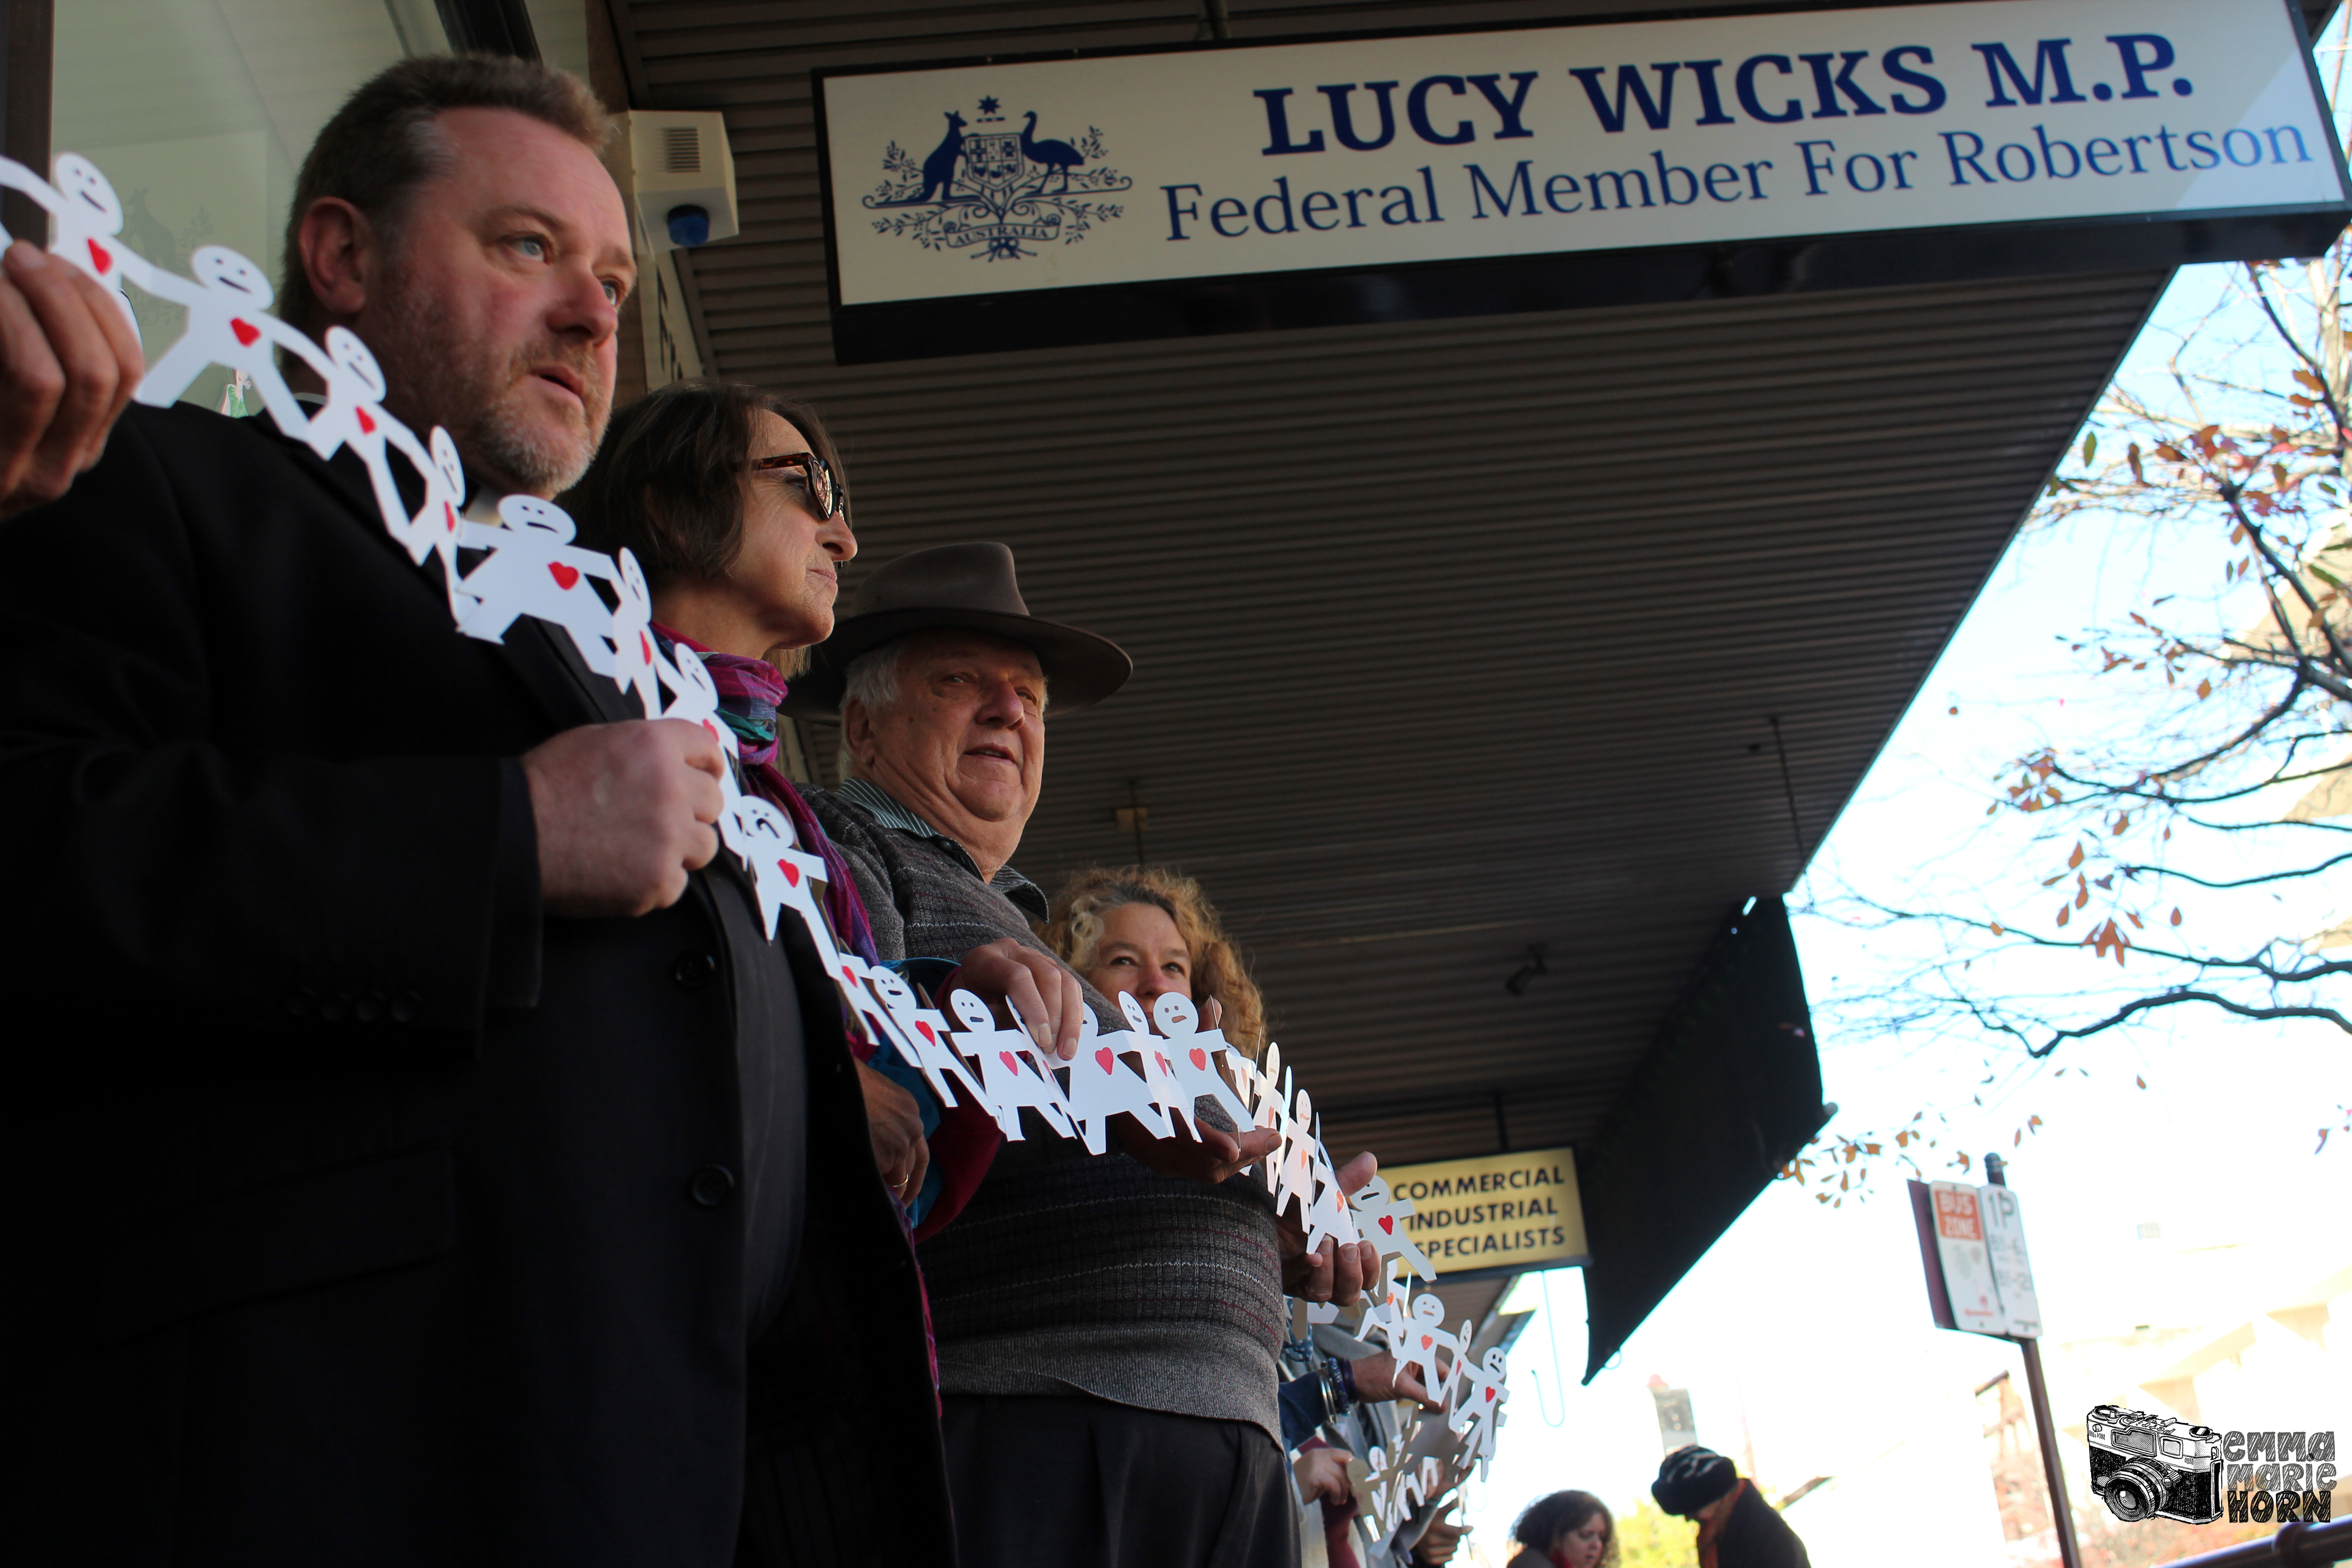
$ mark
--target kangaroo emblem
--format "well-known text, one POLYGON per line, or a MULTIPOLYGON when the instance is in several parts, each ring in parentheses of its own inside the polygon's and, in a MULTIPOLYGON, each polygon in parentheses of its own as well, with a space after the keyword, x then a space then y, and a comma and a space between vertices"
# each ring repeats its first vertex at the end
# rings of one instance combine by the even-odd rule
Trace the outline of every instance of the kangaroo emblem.
POLYGON ((958 112, 950 110, 944 113, 950 128, 941 142, 926 159, 922 166, 923 189, 916 199, 919 204, 930 204, 936 193, 948 193, 947 199, 950 199, 956 165, 964 150, 964 121, 958 112))

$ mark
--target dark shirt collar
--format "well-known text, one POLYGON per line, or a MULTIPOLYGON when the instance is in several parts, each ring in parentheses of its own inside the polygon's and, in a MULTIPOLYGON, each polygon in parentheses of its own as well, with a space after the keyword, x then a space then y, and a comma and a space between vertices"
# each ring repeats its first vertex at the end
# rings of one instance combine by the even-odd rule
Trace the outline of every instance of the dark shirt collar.
MULTIPOLYGON (((977 879, 981 875, 976 862, 962 843, 940 831, 879 787, 862 778, 845 778, 834 794, 865 808, 886 826, 937 843, 977 879)), ((1044 890, 1008 863, 1000 868, 988 884, 1033 920, 1045 921, 1051 908, 1044 890)))

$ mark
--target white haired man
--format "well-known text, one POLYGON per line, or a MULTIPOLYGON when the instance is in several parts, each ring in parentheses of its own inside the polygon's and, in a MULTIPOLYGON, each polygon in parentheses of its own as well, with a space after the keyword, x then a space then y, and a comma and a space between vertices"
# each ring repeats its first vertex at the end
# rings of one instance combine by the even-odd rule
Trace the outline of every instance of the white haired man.
MULTIPOLYGON (((1252 1567, 1293 1562, 1297 1547, 1276 1389, 1285 1292, 1351 1301, 1378 1268, 1371 1247, 1331 1244, 1314 1255, 1273 1217, 1262 1185, 1236 1173, 1269 1150, 1274 1133, 1203 1128, 1204 1139, 1155 1138, 1127 1118, 1118 1151, 1097 1157, 1027 1116, 1023 1142, 1002 1146, 985 1114, 960 1106, 934 1135, 921 1252, 933 1309, 960 1558, 970 1568, 1144 1568, 1217 1560, 1252 1567), (1005 1484, 1007 1458, 1020 1466, 1020 1485, 1005 1484)), ((952 985, 952 957, 996 938, 1046 951, 1029 925, 1047 914, 1045 895, 1010 865, 1042 784, 1046 721, 1110 696, 1129 676, 1129 658, 1107 638, 1029 615, 1004 545, 948 545, 902 557, 876 573, 785 703, 790 711, 840 716, 847 777, 812 803, 856 876, 881 951, 934 986, 952 985)), ((1085 998, 1108 1029, 1123 1027, 1118 1014, 1065 969, 1064 995, 1085 998)))

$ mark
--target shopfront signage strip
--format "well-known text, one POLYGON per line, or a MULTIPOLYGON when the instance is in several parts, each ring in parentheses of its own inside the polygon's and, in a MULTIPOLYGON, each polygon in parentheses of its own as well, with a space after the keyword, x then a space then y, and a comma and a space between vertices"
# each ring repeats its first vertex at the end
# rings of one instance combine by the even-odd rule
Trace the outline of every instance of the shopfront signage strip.
MULTIPOLYGON (((2192 224, 2191 249, 2332 235, 2348 209, 2344 172, 2295 15, 2281 3, 2221 6, 2192 0, 1988 0, 1984 3, 1800 12, 820 73, 818 91, 834 301, 845 358, 864 357, 858 324, 914 306, 942 332, 928 353, 1006 345, 1000 321, 1046 320, 1023 296, 1129 289, 1151 301, 1118 336, 1215 329, 1213 301, 1239 285, 1303 321, 1445 312, 1443 294, 1385 308, 1360 285, 1366 273, 1486 264, 1455 310, 1526 308, 1495 263, 1885 237, 2141 223, 2150 260, 2170 258, 2192 224)), ((1064 309, 1071 321, 1108 321, 1113 310, 1064 309)))

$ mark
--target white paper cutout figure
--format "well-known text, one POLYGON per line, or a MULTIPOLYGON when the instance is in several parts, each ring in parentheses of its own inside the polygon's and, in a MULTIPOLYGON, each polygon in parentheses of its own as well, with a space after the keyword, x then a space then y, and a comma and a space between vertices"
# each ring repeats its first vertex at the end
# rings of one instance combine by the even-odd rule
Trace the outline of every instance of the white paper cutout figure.
MULTIPOLYGON (((377 360, 362 341, 346 328, 332 326, 324 334, 324 362, 318 368, 326 385, 326 403, 309 417, 304 437, 321 459, 331 458, 343 445, 364 440, 369 447, 381 447, 381 426, 385 416, 380 405, 386 392, 386 382, 377 360)), ((405 517, 405 506, 394 508, 391 515, 405 517)))
MULTIPOLYGON (((126 279, 152 291, 152 281, 159 270, 119 240, 124 211, 109 180, 94 164, 79 154, 66 152, 56 158, 54 185, 14 160, 0 159, 0 185, 23 192, 50 215, 57 231, 47 250, 97 281, 111 297, 137 338, 140 334, 134 310, 121 287, 126 279)), ((0 229, 0 245, 9 237, 0 229)))
MULTIPOLYGON (((1318 1136, 1307 1145, 1310 1152, 1310 1180, 1313 1194, 1305 1210, 1306 1247, 1309 1251, 1318 1250, 1323 1240, 1349 1246, 1361 1239, 1356 1225, 1318 1136)), ((1307 1090, 1299 1090, 1302 1102, 1307 1100, 1307 1090)))
POLYGON ((723 841, 744 865, 752 881, 767 936, 775 937, 779 914, 789 909, 799 912, 818 944, 818 952, 830 972, 838 958, 811 883, 824 879, 824 860, 798 849, 792 822, 786 815, 760 796, 740 792, 724 806, 718 823, 723 841))
POLYGON ((1120 1048, 1135 1052, 1140 1079, 1148 1088, 1160 1121, 1172 1129, 1175 1117, 1181 1116, 1196 1141, 1199 1135, 1192 1101, 1180 1087, 1163 1043, 1154 1034, 1139 1002, 1129 993, 1119 993, 1115 999, 1128 1025, 1129 1042, 1120 1048))
POLYGON ((460 621, 477 602, 463 592, 457 554, 467 521, 462 515, 467 488, 462 461, 453 439, 442 426, 434 426, 425 449, 418 449, 414 435, 404 426, 388 419, 383 429, 388 445, 406 458, 425 479, 425 496, 419 507, 397 534, 415 563, 421 565, 428 556, 439 556, 453 621, 460 621))
POLYGON ((294 438, 305 437, 308 417, 278 371, 276 352, 291 331, 268 314, 275 294, 267 273, 254 262, 226 247, 199 247, 191 259, 194 283, 158 269, 140 281, 151 293, 187 308, 187 329, 145 375, 135 396, 150 406, 169 406, 208 366, 218 365, 240 374, 255 387, 280 432, 294 438))
POLYGON ((944 1107, 953 1107, 961 1101, 952 1086, 961 1084, 965 1098, 984 1105, 987 1100, 980 1084, 953 1048, 946 1018, 935 1010, 923 1006, 914 988, 900 974, 885 967, 870 967, 867 972, 868 983, 887 1008, 900 1033, 897 1041, 904 1056, 922 1071, 944 1107))
POLYGON ((1402 1346, 1411 1324, 1409 1286, 1401 1284, 1395 1257, 1382 1258, 1378 1290, 1367 1290, 1363 1312, 1354 1336, 1369 1343, 1376 1342, 1391 1349, 1402 1346))
POLYGON ((1281 1048, 1278 1042, 1269 1042, 1260 1063, 1250 1064, 1244 1058, 1235 1058, 1244 1071, 1244 1085, 1249 1089, 1254 1113, 1251 1125, 1261 1130, 1278 1130, 1286 1111, 1278 1088, 1281 1065, 1281 1048))
POLYGON ((1359 1215, 1361 1238, 1370 1241, 1384 1258, 1400 1258, 1407 1269, 1425 1281, 1435 1279, 1435 1271, 1425 1254, 1412 1238, 1404 1220, 1416 1212, 1411 1199, 1395 1199, 1385 1178, 1374 1175, 1363 1189, 1349 1197, 1359 1215))
POLYGON ((652 612, 648 587, 634 553, 624 546, 615 556, 618 574, 613 584, 620 601, 613 613, 609 634, 614 647, 614 679, 624 692, 634 690, 647 719, 660 715, 661 704, 656 651, 651 638, 652 612))
POLYGON ((1423 1456, 1417 1463, 1408 1458, 1400 1462, 1394 1481, 1390 1491, 1387 1513, 1391 1530, 1402 1523, 1421 1503, 1443 1494, 1443 1468, 1435 1456, 1423 1456))
MULTIPOLYGON (((467 521, 459 529, 462 546, 491 551, 459 584, 463 593, 478 602, 460 616, 458 630, 480 640, 500 643, 517 617, 526 615, 563 626, 592 671, 611 675, 614 660, 607 637, 613 615, 591 580, 613 581, 618 572, 609 555, 571 545, 575 527, 568 514, 551 501, 514 494, 499 502, 502 528, 467 521)), ((678 658, 692 664, 692 675, 677 670, 683 700, 691 699, 693 712, 677 714, 709 727, 717 710, 716 691, 690 649, 679 648, 678 658)))
POLYGON ((982 1099, 1008 1141, 1023 1139, 1019 1112, 1024 1107, 1034 1109, 1061 1137, 1077 1136, 1067 1120, 1059 1087, 1038 1059, 1038 1048, 1024 1030, 998 1028, 986 1004, 969 991, 958 989, 950 998, 950 1008, 964 1026, 955 1037, 958 1049, 977 1063, 981 1070, 982 1099))
MULTIPOLYGON (((667 659, 656 648, 656 672, 674 695, 657 717, 697 722, 716 740, 730 758, 740 754, 732 733, 719 716, 719 710, 715 686, 694 649, 675 644, 667 659)), ((722 781, 722 787, 731 791, 735 786, 731 773, 722 781)))
POLYGON ((1502 1420, 1501 1405, 1510 1397, 1507 1386, 1507 1357, 1500 1345, 1488 1349, 1480 1366, 1464 1365, 1461 1384, 1452 1403, 1447 1425, 1454 1433, 1466 1435, 1460 1468, 1465 1468, 1473 1457, 1477 1460, 1483 1480, 1486 1460, 1491 1457, 1495 1429, 1502 1420))
POLYGON ((1066 1109, 1090 1154, 1102 1154, 1108 1146, 1108 1130, 1110 1120, 1119 1114, 1135 1115, 1153 1138, 1171 1137, 1173 1127, 1147 1080, 1123 1060, 1123 1053, 1137 1044, 1131 1030, 1102 1034, 1090 1008, 1081 1010, 1079 1054, 1065 1068, 1069 1076, 1066 1097, 1066 1109))
POLYGON ((1225 1056, 1234 1054, 1220 1030, 1201 1030, 1198 1011, 1190 999, 1173 992, 1163 994, 1155 1001, 1152 1011, 1160 1033, 1168 1042, 1169 1070, 1177 1086, 1187 1121, 1192 1123, 1197 1100, 1203 1098, 1213 1100, 1224 1110, 1238 1130, 1248 1131, 1255 1122, 1253 1109, 1237 1095, 1218 1068, 1225 1056))
MULTIPOLYGON (((1302 1230, 1309 1225, 1312 1204, 1317 1192, 1316 1150, 1310 1132, 1311 1101, 1299 1090, 1296 1115, 1286 1111, 1276 1127, 1281 1141, 1271 1158, 1268 1184, 1276 1218, 1292 1213, 1302 1230)), ((1286 1091, 1289 1088, 1286 1073, 1286 1091)))
POLYGON ((1441 1361, 1457 1360, 1461 1342, 1443 1327, 1444 1304, 1440 1299, 1424 1291, 1413 1299, 1405 1341, 1394 1350, 1397 1371, 1414 1370, 1422 1385, 1441 1406, 1450 1407, 1450 1394, 1455 1369, 1449 1364, 1441 1375, 1441 1361))
MULTIPOLYGON (((338 325, 326 331, 327 359, 310 362, 327 385, 327 402, 310 420, 300 434, 320 458, 329 459, 348 446, 367 469, 380 513, 389 532, 404 542, 409 532, 410 515, 395 482, 387 448, 396 429, 410 454, 423 451, 415 436, 380 406, 386 383, 373 354, 356 335, 338 325)), ((418 471, 429 474, 429 460, 418 471)))

